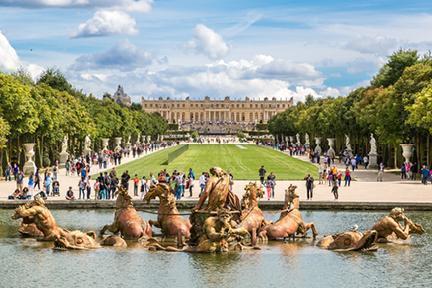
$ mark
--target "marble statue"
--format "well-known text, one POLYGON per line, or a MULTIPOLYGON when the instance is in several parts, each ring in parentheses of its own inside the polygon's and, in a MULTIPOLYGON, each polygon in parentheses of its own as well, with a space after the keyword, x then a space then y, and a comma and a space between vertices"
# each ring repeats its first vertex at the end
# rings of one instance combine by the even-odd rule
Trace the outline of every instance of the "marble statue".
POLYGON ((296 135, 296 143, 299 147, 301 145, 300 136, 298 132, 296 135))
POLYGON ((84 146, 83 153, 85 156, 89 154, 90 154, 91 150, 91 141, 89 136, 88 134, 85 138, 84 142, 84 146))
POLYGON ((62 143, 62 149, 60 153, 60 160, 59 158, 60 167, 64 167, 64 165, 69 157, 69 153, 67 152, 68 146, 68 137, 69 136, 65 135, 63 140, 62 143))
POLYGON ((373 154, 377 154, 376 140, 375 139, 373 133, 371 133, 370 140, 370 152, 368 153, 373 154))
POLYGON ((309 146, 310 145, 310 141, 308 133, 305 133, 305 145, 309 146))

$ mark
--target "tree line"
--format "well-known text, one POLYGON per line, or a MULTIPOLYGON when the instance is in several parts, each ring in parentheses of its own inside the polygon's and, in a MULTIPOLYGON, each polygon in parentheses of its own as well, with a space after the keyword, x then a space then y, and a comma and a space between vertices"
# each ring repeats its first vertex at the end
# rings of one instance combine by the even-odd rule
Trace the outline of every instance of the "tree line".
POLYGON ((16 161, 22 165, 24 159, 22 143, 35 143, 35 162, 38 167, 50 166, 57 158, 61 150, 61 143, 66 135, 68 139, 68 152, 72 155, 79 155, 83 148, 84 137, 90 135, 94 151, 98 151, 101 147, 101 138, 107 138, 122 137, 126 140, 130 135, 135 142, 138 135, 149 135, 155 140, 158 135, 164 133, 167 127, 166 121, 158 114, 145 113, 138 103, 128 107, 119 104, 109 97, 97 98, 91 94, 87 95, 81 91, 74 88, 58 70, 47 69, 35 83, 29 75, 22 71, 11 74, 0 73, 0 157, 1 169, 8 161, 16 161))
POLYGON ((353 149, 358 153, 366 154, 369 150, 369 135, 373 132, 378 144, 380 160, 388 166, 398 167, 402 161, 400 144, 405 143, 415 144, 414 158, 412 161, 422 164, 430 164, 431 155, 430 144, 432 129, 432 58, 430 54, 421 55, 415 50, 400 50, 394 52, 371 80, 368 86, 355 89, 345 97, 331 97, 315 99, 309 95, 304 102, 300 102, 272 118, 268 123, 269 131, 274 135, 291 135, 309 133, 311 141, 316 137, 323 137, 322 143, 328 142, 324 138, 336 138, 337 149, 342 150, 345 146, 345 134, 350 136, 353 149))

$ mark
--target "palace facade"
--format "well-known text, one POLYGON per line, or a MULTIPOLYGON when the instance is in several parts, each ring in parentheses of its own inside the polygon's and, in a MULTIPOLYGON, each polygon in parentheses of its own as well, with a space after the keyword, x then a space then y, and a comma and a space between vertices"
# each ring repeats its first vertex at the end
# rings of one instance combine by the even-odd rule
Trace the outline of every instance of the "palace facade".
POLYGON ((170 123, 186 124, 223 123, 229 124, 234 123, 252 124, 261 123, 266 123, 276 114, 284 111, 289 107, 293 105, 293 99, 283 100, 264 98, 264 100, 252 100, 247 97, 243 100, 231 100, 228 96, 221 100, 210 99, 207 95, 203 100, 192 100, 188 97, 184 100, 175 100, 168 98, 162 98, 151 100, 142 98, 142 104, 143 110, 150 113, 157 112, 170 123))

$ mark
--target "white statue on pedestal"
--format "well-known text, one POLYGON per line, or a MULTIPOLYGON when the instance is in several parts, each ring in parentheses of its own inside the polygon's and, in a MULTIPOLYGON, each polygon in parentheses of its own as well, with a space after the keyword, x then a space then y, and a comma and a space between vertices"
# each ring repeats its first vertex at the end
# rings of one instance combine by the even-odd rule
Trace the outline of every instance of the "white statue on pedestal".
POLYGON ((88 134, 85 138, 84 143, 84 147, 83 151, 85 157, 86 156, 91 153, 91 141, 89 136, 88 134))
POLYGON ((297 146, 301 146, 300 136, 298 132, 296 135, 296 144, 297 146))
POLYGON ((373 133, 371 133, 370 140, 370 146, 371 146, 369 154, 377 154, 376 140, 375 139, 373 133))
POLYGON ((63 166, 66 162, 69 157, 69 153, 67 152, 68 146, 68 137, 69 136, 65 135, 63 140, 62 143, 62 149, 60 153, 60 160, 59 158, 60 167, 64 167, 63 166))
POLYGON ((309 146, 310 145, 310 141, 308 133, 305 133, 305 145, 309 146))

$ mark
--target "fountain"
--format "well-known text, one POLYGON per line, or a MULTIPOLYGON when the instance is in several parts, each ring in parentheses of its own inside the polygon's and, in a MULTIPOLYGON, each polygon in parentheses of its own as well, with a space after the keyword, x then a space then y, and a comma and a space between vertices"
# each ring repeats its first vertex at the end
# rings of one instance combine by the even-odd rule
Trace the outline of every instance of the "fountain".
POLYGON ((23 144, 23 145, 25 152, 26 161, 23 167, 23 171, 25 175, 28 175, 36 172, 36 166, 34 160, 33 162, 33 157, 35 153, 33 149, 35 144, 33 143, 25 143, 27 144, 23 144))

